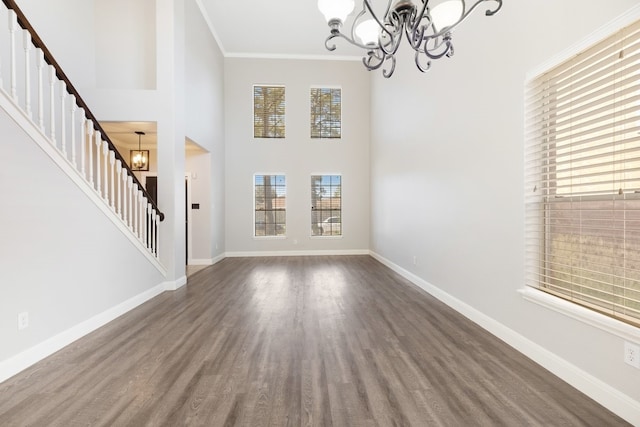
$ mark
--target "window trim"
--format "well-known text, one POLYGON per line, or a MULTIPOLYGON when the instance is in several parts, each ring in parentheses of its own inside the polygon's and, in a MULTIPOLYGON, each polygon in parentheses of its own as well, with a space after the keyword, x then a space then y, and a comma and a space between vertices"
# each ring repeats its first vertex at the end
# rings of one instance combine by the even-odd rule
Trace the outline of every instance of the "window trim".
POLYGON ((287 177, 286 173, 265 173, 257 172, 252 175, 252 179, 251 186, 253 195, 252 218, 252 228, 251 235, 254 240, 283 240, 288 238, 287 233, 288 218, 286 214, 288 210, 287 201, 285 198, 285 235, 274 235, 256 236, 255 232, 256 220, 256 199, 255 182, 256 176, 284 176, 285 180, 285 187, 288 191, 287 177))
MULTIPOLYGON (((533 287, 523 284, 517 291, 524 300, 536 304, 583 323, 594 327, 629 341, 640 342, 640 328, 620 320, 601 313, 533 287)), ((540 75, 568 60, 572 57, 640 19, 640 4, 633 7, 618 17, 612 20, 583 39, 530 70, 525 76, 525 89, 540 75)), ((529 203, 524 202, 525 214, 529 203)), ((527 271, 525 267, 523 279, 527 277, 527 271)), ((527 146, 525 137, 523 141, 523 147, 527 146)), ((528 239, 525 235, 524 243, 526 246, 528 239)))
POLYGON ((344 99, 344 93, 343 88, 339 85, 314 85, 309 86, 308 99, 308 112, 307 116, 309 119, 309 139, 312 141, 322 141, 323 143, 332 142, 341 142, 343 137, 344 129, 343 115, 344 99), (340 89, 340 137, 330 138, 332 137, 311 137, 311 110, 310 93, 312 89, 340 89))
POLYGON ((532 287, 525 286, 517 291, 523 299, 573 319, 597 328, 629 341, 636 342, 640 342, 640 328, 603 314, 580 305, 532 287))

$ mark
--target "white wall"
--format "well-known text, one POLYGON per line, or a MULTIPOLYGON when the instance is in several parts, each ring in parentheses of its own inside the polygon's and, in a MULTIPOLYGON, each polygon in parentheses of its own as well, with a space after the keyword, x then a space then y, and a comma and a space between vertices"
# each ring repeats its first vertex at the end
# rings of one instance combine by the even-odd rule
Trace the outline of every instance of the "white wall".
POLYGON ((155 0, 94 0, 94 25, 96 61, 96 80, 98 88, 113 89, 156 89, 156 83, 155 0))
POLYGON ((93 31, 94 23, 94 1, 72 0, 41 1, 17 0, 16 2, 62 68, 77 89, 96 86, 95 67, 95 35, 93 31), (61 25, 62 21, 67 25, 61 25))
POLYGON ((369 79, 357 62, 325 62, 301 60, 236 59, 226 58, 225 67, 226 160, 226 249, 228 253, 331 251, 355 251, 368 250, 369 244, 369 79), (287 191, 287 239, 253 238, 253 177, 255 173, 282 173, 286 175, 287 191), (310 178, 311 174, 342 174, 343 220, 343 238, 311 238, 310 215, 310 178), (253 88, 254 84, 286 85, 286 139, 253 139, 253 88), (309 125, 309 90, 314 85, 342 86, 342 138, 338 140, 311 140, 309 125))
POLYGON ((193 202, 201 204, 199 211, 191 212, 195 229, 204 234, 198 237, 193 236, 193 251, 192 258, 200 260, 214 260, 224 254, 225 212, 224 208, 225 186, 225 144, 224 121, 224 58, 195 1, 187 1, 185 9, 186 19, 188 23, 185 36, 186 88, 186 136, 205 150, 207 154, 199 155, 195 160, 187 153, 187 171, 200 173, 198 178, 192 181, 193 197, 198 196, 193 202))
POLYGON ((524 286, 524 225, 523 162, 524 85, 526 73, 583 38, 608 21, 636 4, 637 0, 614 0, 601 7, 585 7, 585 2, 574 0, 562 1, 507 1, 499 15, 488 18, 477 12, 454 35, 455 57, 434 62, 432 70, 426 75, 415 70, 412 56, 403 50, 394 76, 388 81, 377 75, 372 82, 372 132, 371 163, 372 189, 371 246, 373 251, 481 313, 491 318, 636 401, 640 402, 640 372, 623 363, 622 339, 526 301, 516 291, 524 286))
POLYGON ((188 256, 188 264, 210 264, 214 256, 212 250, 216 248, 212 242, 216 239, 212 232, 212 200, 214 184, 211 178, 211 153, 197 149, 187 149, 185 163, 186 170, 189 175, 189 196, 190 204, 188 208, 190 215, 188 219, 192 232, 190 238, 190 250, 188 256), (192 204, 199 204, 199 209, 192 209, 192 204))
POLYGON ((102 212, 4 112, 0 109, 0 128, 2 135, 0 155, 3 159, 9 159, 0 171, 0 293, 0 378, 5 372, 3 362, 104 312, 163 283, 164 277, 114 224, 102 212), (31 322, 28 328, 19 332, 17 328, 17 314, 27 311, 31 322))
POLYGON ((128 1, 124 0, 59 0, 42 2, 24 1, 18 0, 18 4, 77 89, 84 95, 83 88, 121 90, 152 90, 156 88, 155 15, 155 0, 128 1))

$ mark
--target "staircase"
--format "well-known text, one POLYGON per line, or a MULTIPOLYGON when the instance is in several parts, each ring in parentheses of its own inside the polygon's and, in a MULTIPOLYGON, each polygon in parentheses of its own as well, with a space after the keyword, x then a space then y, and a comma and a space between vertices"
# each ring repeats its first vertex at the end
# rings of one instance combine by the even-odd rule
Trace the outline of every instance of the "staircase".
POLYGON ((163 274, 167 273, 159 261, 158 240, 159 223, 165 218, 115 147, 75 88, 13 0, 3 0, 4 7, 0 7, 0 106, 76 184, 80 190, 84 191, 111 220, 163 274))

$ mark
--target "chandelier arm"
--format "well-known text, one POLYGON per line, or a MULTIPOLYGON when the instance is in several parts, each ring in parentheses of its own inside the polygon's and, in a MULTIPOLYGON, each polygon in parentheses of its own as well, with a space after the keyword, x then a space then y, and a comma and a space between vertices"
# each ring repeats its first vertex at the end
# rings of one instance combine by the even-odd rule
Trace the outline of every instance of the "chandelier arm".
MULTIPOLYGON (((393 34, 387 30, 384 24, 380 20, 373 10, 373 9, 369 0, 363 0, 363 11, 368 10, 368 11, 381 29, 386 33, 393 39, 393 34)), ((384 16, 389 16, 389 12, 391 7, 392 0, 389 0, 386 12, 385 12, 384 16)))
POLYGON ((423 5, 421 9, 420 13, 415 15, 415 20, 412 26, 412 32, 415 32, 419 26, 423 28, 422 32, 424 33, 424 28, 431 26, 432 21, 430 15, 427 11, 429 0, 423 0, 423 5), (428 23, 421 26, 420 24, 423 19, 427 19, 428 23))
POLYGON ((406 29, 406 35, 409 42, 411 46, 415 51, 419 51, 423 40, 424 40, 424 36, 426 29, 424 25, 418 27, 414 29, 409 34, 409 29, 406 29))
POLYGON ((360 19, 361 18, 366 14, 366 10, 363 6, 363 8, 355 17, 351 26, 350 37, 353 40, 357 40, 357 38, 355 32, 358 23, 360 19))
POLYGON ((328 51, 332 51, 336 50, 337 46, 335 44, 329 45, 329 42, 336 37, 338 37, 338 34, 331 34, 326 38, 325 43, 325 47, 328 51))
POLYGON ((385 78, 389 78, 394 73, 396 65, 396 61, 395 56, 386 54, 381 57, 373 51, 369 51, 367 57, 362 58, 362 61, 365 67, 370 71, 374 71, 380 68, 383 64, 389 60, 391 60, 391 66, 390 70, 384 69, 383 68, 382 73, 385 78))
POLYGON ((390 78, 393 74, 395 70, 396 63, 396 59, 395 56, 391 55, 386 55, 384 63, 387 59, 391 59, 391 68, 388 72, 385 68, 382 72, 385 78, 390 78))
POLYGON ((477 8, 483 3, 490 1, 498 3, 495 9, 487 9, 485 13, 486 16, 491 16, 497 13, 501 9, 503 1, 501 0, 477 0, 472 6, 466 9, 466 3, 467 2, 463 1, 463 13, 459 20, 453 24, 449 26, 445 27, 437 32, 434 32, 434 34, 425 36, 425 38, 435 38, 451 32, 455 28, 460 24, 466 20, 473 12, 477 8))
POLYGON ((341 38, 345 40, 349 43, 362 49, 371 50, 371 46, 367 46, 352 39, 341 32, 337 31, 329 35, 325 41, 325 46, 328 51, 333 51, 337 48, 335 44, 330 45, 329 43, 332 39, 337 38, 341 38))
POLYGON ((420 61, 420 53, 425 53, 418 50, 415 53, 415 63, 417 67, 420 71, 424 73, 431 69, 431 60, 427 61, 426 65, 423 66, 420 61))
POLYGON ((362 57, 362 61, 367 70, 372 71, 379 69, 381 67, 385 60, 385 56, 381 57, 377 56, 373 51, 369 51, 367 57, 362 57), (374 58, 377 62, 373 62, 374 58))
POLYGON ((446 34, 441 41, 437 41, 437 39, 432 39, 435 44, 433 48, 429 50, 428 45, 429 39, 425 40, 423 49, 419 50, 432 60, 436 60, 441 58, 445 56, 450 57, 453 55, 453 47, 450 34, 446 34), (447 45, 445 49, 439 53, 435 54, 432 52, 438 49, 443 45, 447 45))
MULTIPOLYGON (((403 35, 403 30, 404 23, 399 21, 400 18, 396 15, 395 22, 389 22, 388 26, 389 25, 393 25, 394 29, 394 32, 391 32, 385 28, 385 32, 389 35, 389 43, 385 44, 379 42, 381 51, 386 55, 395 55, 401 43, 403 35), (389 49, 386 47, 388 46, 392 47, 389 49)), ((380 42, 382 38, 380 35, 380 42)))
POLYGON ((501 0, 493 0, 497 2, 498 2, 497 8, 494 10, 488 9, 485 11, 485 15, 488 16, 492 16, 494 15, 501 9, 503 1, 501 0))

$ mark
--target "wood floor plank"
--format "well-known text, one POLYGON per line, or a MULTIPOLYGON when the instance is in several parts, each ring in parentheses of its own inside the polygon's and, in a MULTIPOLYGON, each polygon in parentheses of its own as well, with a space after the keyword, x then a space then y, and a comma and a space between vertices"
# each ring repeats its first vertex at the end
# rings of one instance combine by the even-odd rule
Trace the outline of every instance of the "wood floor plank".
POLYGON ((485 331, 368 256, 321 256, 309 257, 231 258, 193 274, 184 288, 157 297, 12 378, 0 384, 0 426, 427 426, 624 426, 628 424, 485 331))

